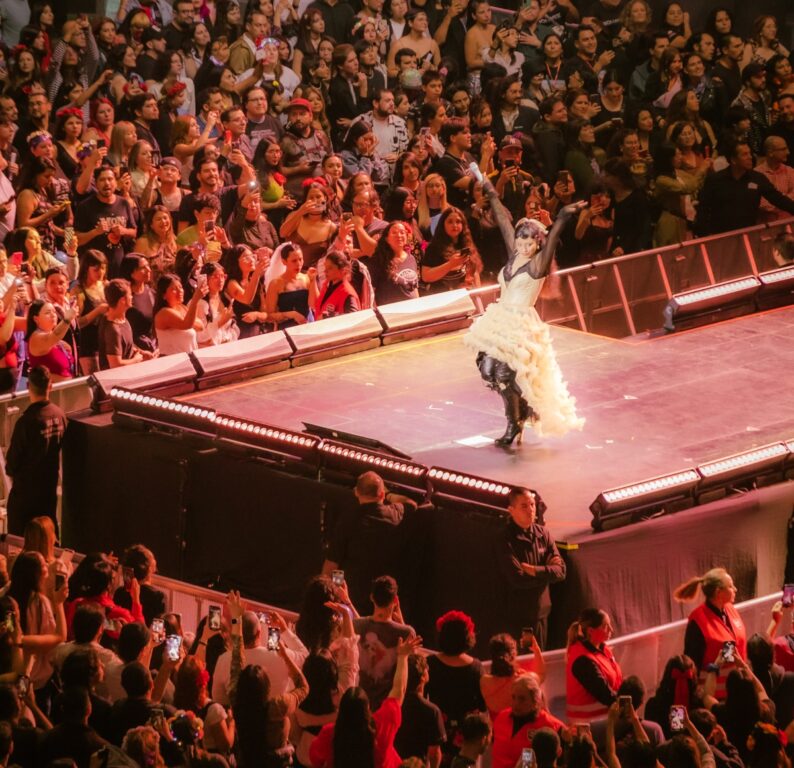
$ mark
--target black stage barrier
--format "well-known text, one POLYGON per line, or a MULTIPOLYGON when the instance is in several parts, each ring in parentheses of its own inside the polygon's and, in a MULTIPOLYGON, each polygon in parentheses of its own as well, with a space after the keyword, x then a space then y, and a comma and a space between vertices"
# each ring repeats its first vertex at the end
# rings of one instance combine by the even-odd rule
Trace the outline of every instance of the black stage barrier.
MULTIPOLYGON (((305 583, 321 569, 327 536, 345 505, 355 503, 350 486, 292 475, 250 457, 212 448, 210 443, 130 431, 111 425, 108 415, 70 420, 64 452, 64 544, 83 552, 113 549, 117 554, 132 543, 143 542, 153 550, 164 575, 221 589, 240 588, 247 596, 293 609, 298 608, 305 583)), ((690 609, 675 606, 670 593, 678 583, 715 565, 725 565, 735 578, 741 600, 773 591, 782 583, 785 562, 787 526, 794 498, 794 484, 790 483, 722 500, 693 510, 582 539, 577 548, 563 551, 569 570, 566 582, 553 588, 549 647, 562 646, 567 626, 585 606, 596 605, 609 611, 620 635, 680 618, 690 609)), ((434 620, 447 609, 462 609, 474 617, 478 631, 478 653, 484 653, 490 635, 526 624, 526 616, 507 614, 508 597, 492 556, 504 520, 488 513, 427 506, 408 519, 399 544, 403 554, 396 567, 386 566, 391 556, 384 552, 383 567, 398 579, 404 612, 431 648, 435 645, 434 620)), ((351 578, 351 590, 361 613, 370 612, 365 587, 351 578)))

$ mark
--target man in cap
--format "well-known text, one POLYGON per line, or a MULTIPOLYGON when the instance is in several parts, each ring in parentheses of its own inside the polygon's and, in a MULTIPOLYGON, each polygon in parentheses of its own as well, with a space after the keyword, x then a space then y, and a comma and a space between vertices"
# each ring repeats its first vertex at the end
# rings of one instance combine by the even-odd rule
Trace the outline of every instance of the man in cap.
POLYGON ((498 165, 499 169, 491 173, 489 177, 493 184, 503 203, 516 221, 524 216, 524 202, 533 181, 532 175, 521 169, 523 146, 519 137, 512 135, 507 135, 501 140, 498 155, 498 165))
POLYGON ((149 26, 143 32, 141 40, 143 44, 143 50, 137 58, 136 65, 136 71, 146 81, 155 81, 157 72, 160 54, 164 53, 166 49, 166 41, 164 33, 157 27, 149 26))
POLYGON ((331 143, 324 131, 314 128, 311 104, 307 99, 293 98, 287 106, 287 128, 281 143, 283 154, 283 164, 284 172, 287 177, 287 191, 295 197, 300 195, 303 182, 308 178, 317 175, 317 171, 326 155, 331 153, 331 143))

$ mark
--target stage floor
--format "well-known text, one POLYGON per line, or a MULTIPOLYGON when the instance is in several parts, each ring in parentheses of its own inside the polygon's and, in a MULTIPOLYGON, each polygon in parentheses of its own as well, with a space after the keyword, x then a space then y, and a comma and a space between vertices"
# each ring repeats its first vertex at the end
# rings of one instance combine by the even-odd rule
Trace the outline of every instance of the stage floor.
POLYGON ((586 422, 583 431, 560 438, 539 438, 527 428, 523 445, 504 451, 491 443, 505 429, 501 399, 482 384, 472 356, 462 343, 463 332, 381 348, 187 396, 224 412, 300 431, 307 422, 379 439, 418 460, 538 489, 549 507, 546 521, 556 538, 574 541, 591 532, 589 505, 602 490, 684 468, 770 442, 794 437, 794 397, 790 396, 794 372, 794 308, 785 308, 675 335, 641 341, 620 341, 553 326, 551 332, 560 365, 586 422))

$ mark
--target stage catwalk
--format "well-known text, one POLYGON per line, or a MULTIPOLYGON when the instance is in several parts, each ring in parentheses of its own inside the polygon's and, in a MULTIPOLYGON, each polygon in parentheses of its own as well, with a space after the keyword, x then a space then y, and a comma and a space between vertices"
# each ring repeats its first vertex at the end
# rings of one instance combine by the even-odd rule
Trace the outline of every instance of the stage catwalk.
POLYGON ((794 435, 794 399, 789 392, 794 375, 794 309, 788 308, 670 336, 645 340, 621 341, 553 327, 552 339, 562 369, 586 423, 583 431, 560 438, 539 438, 527 428, 523 445, 507 450, 496 448, 491 442, 505 430, 501 399, 483 386, 471 354, 462 343, 463 332, 401 344, 292 370, 187 397, 226 412, 297 430, 304 421, 376 438, 425 463, 445 466, 539 489, 549 508, 547 523, 558 539, 576 540, 589 532, 589 505, 601 490, 683 468, 794 435))

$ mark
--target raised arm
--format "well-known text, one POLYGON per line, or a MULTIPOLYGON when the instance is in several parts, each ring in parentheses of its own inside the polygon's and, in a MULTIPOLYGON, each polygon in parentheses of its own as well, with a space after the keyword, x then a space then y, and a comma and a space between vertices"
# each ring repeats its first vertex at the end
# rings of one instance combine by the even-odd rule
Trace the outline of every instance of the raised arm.
POLYGON ((514 231, 512 221, 509 213, 502 203, 492 183, 484 177, 480 169, 476 163, 472 163, 468 166, 477 180, 482 183, 484 192, 489 201, 493 214, 506 245, 509 254, 511 255, 514 247, 515 241, 514 231))
POLYGON ((576 203, 565 206, 560 210, 544 245, 535 255, 529 265, 528 272, 532 278, 539 279, 547 275, 560 240, 560 233, 570 219, 581 211, 588 204, 584 200, 576 203))

